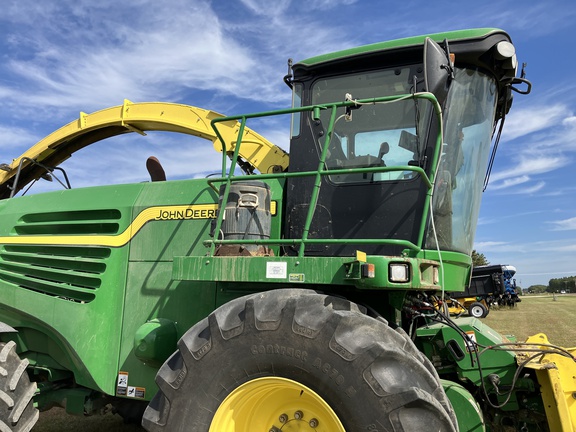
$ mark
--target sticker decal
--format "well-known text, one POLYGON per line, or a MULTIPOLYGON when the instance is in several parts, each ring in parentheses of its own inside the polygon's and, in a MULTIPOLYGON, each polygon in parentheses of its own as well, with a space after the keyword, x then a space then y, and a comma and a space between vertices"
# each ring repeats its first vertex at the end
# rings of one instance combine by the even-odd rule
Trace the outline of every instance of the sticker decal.
POLYGON ((266 278, 273 279, 287 279, 287 262, 266 262, 266 278))
POLYGON ((472 329, 472 331, 468 331, 464 332, 468 335, 469 339, 470 340, 467 339, 465 340, 466 346, 468 352, 472 352, 476 350, 475 346, 477 342, 475 333, 472 329))
POLYGON ((116 395, 125 396, 127 395, 128 383, 128 372, 123 372, 121 370, 118 374, 116 395))
POLYGON ((145 396, 145 388, 139 387, 128 386, 128 390, 127 395, 128 397, 137 398, 144 398, 145 396))
POLYGON ((290 274, 289 275, 289 281, 292 282, 304 282, 305 280, 305 276, 303 273, 299 273, 297 274, 292 273, 290 274))
POLYGON ((120 371, 118 375, 116 390, 116 395, 121 396, 125 396, 133 398, 145 398, 145 394, 146 392, 145 388, 141 387, 129 386, 128 381, 129 376, 128 372, 120 371))

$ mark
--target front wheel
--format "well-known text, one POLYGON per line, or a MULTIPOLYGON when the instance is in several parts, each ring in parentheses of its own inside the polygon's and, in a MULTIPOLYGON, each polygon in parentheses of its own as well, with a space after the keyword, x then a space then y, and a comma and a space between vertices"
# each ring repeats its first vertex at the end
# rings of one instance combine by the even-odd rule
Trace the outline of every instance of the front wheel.
POLYGON ((149 431, 195 431, 200 432, 291 431, 341 432, 350 431, 415 431, 420 430, 457 431, 455 416, 432 365, 416 348, 403 331, 391 329, 385 321, 367 316, 359 306, 344 299, 318 294, 312 291, 285 289, 256 294, 236 299, 218 309, 187 332, 179 342, 179 350, 160 368, 156 380, 160 390, 144 413, 143 426, 149 431))
POLYGON ((473 302, 469 307, 469 313, 472 317, 479 318, 483 318, 487 316, 489 312, 489 309, 480 302, 473 302))
POLYGON ((289 430, 302 431, 324 430, 334 432, 345 432, 344 427, 333 410, 323 398, 310 388, 296 381, 279 377, 261 377, 246 382, 232 391, 219 406, 215 413, 210 426, 210 431, 280 431, 285 425, 289 430))
POLYGON ((0 343, 0 431, 13 432, 27 432, 32 428, 39 418, 39 412, 34 406, 33 401, 33 397, 36 391, 36 384, 30 382, 27 372, 28 360, 21 360, 16 352, 16 344, 12 341, 5 343, 0 343))

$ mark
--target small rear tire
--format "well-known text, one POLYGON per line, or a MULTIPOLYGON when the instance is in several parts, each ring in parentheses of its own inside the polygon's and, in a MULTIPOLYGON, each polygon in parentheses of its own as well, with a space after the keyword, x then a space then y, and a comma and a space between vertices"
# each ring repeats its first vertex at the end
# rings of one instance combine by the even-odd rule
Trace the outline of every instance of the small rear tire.
POLYGON ((39 412, 34 406, 33 401, 33 397, 36 391, 36 383, 31 383, 27 373, 28 359, 21 360, 16 352, 16 344, 12 341, 5 343, 0 343, 0 431, 25 432, 30 431, 37 421, 39 417, 39 412))
POLYGON ((226 304, 190 329, 179 342, 179 349, 159 370, 156 381, 160 390, 150 403, 144 415, 143 425, 148 431, 193 432, 212 432, 277 431, 283 430, 329 432, 361 431, 456 431, 457 421, 434 368, 403 331, 393 329, 383 320, 367 316, 359 306, 344 299, 324 295, 308 290, 280 289, 243 297, 226 304))
POLYGON ((487 316, 489 312, 489 310, 483 303, 479 302, 475 302, 470 305, 468 309, 470 317, 471 316, 477 318, 483 318, 487 316))

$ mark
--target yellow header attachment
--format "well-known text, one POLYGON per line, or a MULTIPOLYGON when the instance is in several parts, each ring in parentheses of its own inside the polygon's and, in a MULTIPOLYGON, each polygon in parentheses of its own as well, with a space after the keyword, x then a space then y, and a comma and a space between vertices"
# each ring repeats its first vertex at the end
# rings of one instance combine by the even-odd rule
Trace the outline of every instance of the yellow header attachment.
MULTIPOLYGON (((15 175, 22 160, 22 186, 18 185, 17 190, 43 173, 30 172, 26 175, 27 168, 33 171, 29 159, 51 167, 56 167, 78 150, 97 141, 128 132, 135 132, 145 135, 145 131, 165 131, 189 134, 212 141, 215 149, 221 153, 223 146, 211 126, 211 120, 224 116, 213 111, 186 105, 156 102, 148 103, 135 103, 125 100, 123 105, 104 109, 91 114, 81 113, 79 119, 57 130, 40 141, 0 171, 0 198, 6 197, 7 183, 15 175)), ((248 128, 244 129, 239 155, 261 173, 267 173, 287 170, 289 159, 287 153, 258 134, 248 128)), ((218 122, 217 127, 224 141, 226 153, 233 152, 237 141, 240 125, 237 121, 218 122)))
MULTIPOLYGON (((549 426, 551 431, 564 432, 571 432, 576 431, 576 348, 569 348, 564 350, 573 358, 553 352, 540 356, 528 362, 525 367, 535 370, 539 384, 549 426)), ((526 343, 542 344, 541 349, 545 351, 551 349, 546 335, 541 333, 527 338, 526 343)), ((523 361, 528 355, 518 356, 519 361, 523 361)))

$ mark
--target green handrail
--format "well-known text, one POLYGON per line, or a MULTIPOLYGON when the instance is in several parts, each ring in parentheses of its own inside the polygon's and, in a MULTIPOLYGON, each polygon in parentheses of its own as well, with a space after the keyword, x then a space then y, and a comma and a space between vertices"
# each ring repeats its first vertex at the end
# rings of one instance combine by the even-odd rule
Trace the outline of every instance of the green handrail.
MULTIPOLYGON (((293 239, 220 240, 216 239, 204 241, 206 245, 210 246, 210 255, 214 256, 216 245, 231 244, 250 244, 299 246, 298 257, 304 257, 306 244, 388 244, 402 246, 416 254, 422 249, 431 200, 433 193, 435 175, 439 160, 442 144, 442 109, 433 93, 424 92, 412 94, 374 98, 308 106, 243 115, 218 118, 211 121, 211 126, 222 145, 222 177, 208 179, 208 183, 215 191, 220 192, 214 183, 225 183, 226 187, 221 199, 223 203, 227 202, 232 182, 245 179, 245 175, 239 177, 234 175, 245 126, 248 119, 298 113, 307 111, 311 111, 317 118, 321 110, 331 110, 331 115, 318 166, 316 171, 264 174, 260 174, 256 176, 259 180, 272 179, 284 179, 298 177, 315 177, 311 199, 301 238, 293 239), (407 240, 393 239, 309 239, 308 236, 320 191, 322 176, 329 175, 390 172, 396 171, 411 171, 417 173, 425 184, 428 190, 425 198, 424 209, 420 225, 417 245, 407 240), (356 106, 360 104, 372 104, 410 99, 424 99, 431 102, 437 115, 440 132, 437 137, 431 170, 429 176, 421 167, 407 166, 325 169, 325 162, 336 119, 337 108, 356 106), (217 124, 225 121, 240 121, 240 126, 228 174, 226 172, 226 143, 217 128, 217 124)), ((217 238, 222 226, 224 212, 219 212, 214 231, 217 238)))

